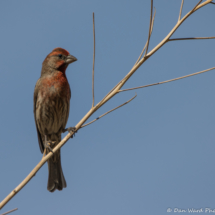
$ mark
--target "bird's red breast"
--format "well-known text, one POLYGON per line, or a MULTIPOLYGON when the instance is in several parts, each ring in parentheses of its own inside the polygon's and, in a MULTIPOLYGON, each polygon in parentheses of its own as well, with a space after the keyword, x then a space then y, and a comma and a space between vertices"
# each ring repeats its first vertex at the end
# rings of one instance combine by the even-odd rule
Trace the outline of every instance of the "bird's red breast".
POLYGON ((46 94, 46 96, 51 97, 59 96, 65 98, 66 96, 67 100, 68 101, 69 101, 71 96, 70 93, 70 87, 66 77, 65 73, 58 71, 60 72, 56 72, 54 75, 50 76, 47 76, 42 79, 41 82, 42 89, 41 90, 41 94, 46 94))

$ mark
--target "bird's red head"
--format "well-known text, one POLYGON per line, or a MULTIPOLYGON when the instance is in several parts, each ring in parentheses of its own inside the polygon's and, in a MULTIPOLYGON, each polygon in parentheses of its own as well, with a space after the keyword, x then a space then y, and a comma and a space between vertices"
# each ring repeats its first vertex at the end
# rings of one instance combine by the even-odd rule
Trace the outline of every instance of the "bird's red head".
POLYGON ((69 64, 77 60, 74 56, 70 55, 68 51, 62 48, 56 48, 49 54, 48 54, 43 63, 43 67, 46 67, 48 69, 52 69, 60 71, 65 72, 66 69, 69 64))

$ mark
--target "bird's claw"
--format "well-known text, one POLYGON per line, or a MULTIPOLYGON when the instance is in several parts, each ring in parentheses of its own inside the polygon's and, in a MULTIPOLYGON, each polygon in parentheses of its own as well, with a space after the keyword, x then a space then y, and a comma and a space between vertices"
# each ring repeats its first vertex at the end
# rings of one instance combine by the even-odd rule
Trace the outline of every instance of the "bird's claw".
POLYGON ((76 127, 69 127, 65 129, 63 129, 63 133, 67 131, 71 134, 74 132, 74 134, 70 137, 73 138, 73 135, 74 137, 76 132, 77 134, 76 127))
POLYGON ((51 147, 50 146, 51 143, 52 144, 50 141, 46 141, 45 144, 45 148, 48 149, 54 154, 54 153, 51 147), (50 144, 49 144, 49 143, 50 143, 50 144))

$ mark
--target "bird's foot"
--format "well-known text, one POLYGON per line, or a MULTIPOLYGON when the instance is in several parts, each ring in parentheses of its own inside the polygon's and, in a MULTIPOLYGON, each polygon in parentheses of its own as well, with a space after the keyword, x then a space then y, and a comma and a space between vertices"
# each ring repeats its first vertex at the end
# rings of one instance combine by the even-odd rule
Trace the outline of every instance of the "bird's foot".
POLYGON ((54 155, 54 153, 51 147, 49 146, 53 144, 53 142, 51 141, 45 141, 45 145, 44 143, 46 152, 47 150, 47 149, 53 153, 54 155))
POLYGON ((70 127, 68 128, 63 129, 62 133, 63 131, 63 133, 67 131, 71 134, 72 133, 74 132, 74 134, 70 137, 73 138, 73 135, 74 137, 76 132, 77 134, 76 127, 70 127))

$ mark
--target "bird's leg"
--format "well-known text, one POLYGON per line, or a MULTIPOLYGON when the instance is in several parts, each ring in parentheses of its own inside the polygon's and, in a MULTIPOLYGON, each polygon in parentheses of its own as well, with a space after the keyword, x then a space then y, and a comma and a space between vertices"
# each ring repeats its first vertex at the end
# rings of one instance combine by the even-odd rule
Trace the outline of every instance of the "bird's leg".
POLYGON ((45 147, 44 153, 45 151, 45 150, 49 149, 53 154, 54 154, 54 153, 51 147, 49 146, 53 143, 52 142, 47 140, 47 135, 45 135, 45 145, 44 143, 45 147))
POLYGON ((77 133, 76 128, 77 127, 69 127, 62 130, 63 133, 67 131, 71 134, 73 132, 75 132, 71 137, 72 139, 74 134, 75 137, 75 133, 77 133))

